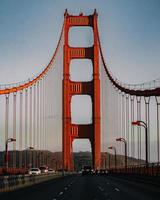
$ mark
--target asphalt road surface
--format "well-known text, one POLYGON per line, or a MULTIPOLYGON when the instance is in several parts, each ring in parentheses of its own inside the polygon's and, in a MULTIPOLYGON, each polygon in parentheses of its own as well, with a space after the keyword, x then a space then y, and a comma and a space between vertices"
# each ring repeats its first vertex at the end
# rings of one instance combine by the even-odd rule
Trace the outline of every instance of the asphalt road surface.
POLYGON ((0 200, 59 200, 123 200, 160 200, 160 187, 153 184, 147 184, 142 182, 132 181, 118 177, 109 176, 85 175, 86 176, 78 175, 71 176, 58 178, 47 182, 30 187, 19 190, 9 193, 0 196, 0 200))

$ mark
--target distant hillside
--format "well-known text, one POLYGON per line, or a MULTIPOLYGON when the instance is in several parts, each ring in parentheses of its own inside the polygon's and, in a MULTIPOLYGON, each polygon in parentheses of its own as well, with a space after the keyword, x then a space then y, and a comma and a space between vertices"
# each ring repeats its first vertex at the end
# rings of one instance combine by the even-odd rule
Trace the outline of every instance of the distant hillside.
MULTIPOLYGON (((18 168, 21 158, 20 160, 21 155, 23 157, 22 161, 22 165, 25 166, 25 155, 26 157, 26 162, 28 167, 32 167, 33 163, 37 165, 35 166, 40 166, 45 164, 49 166, 51 168, 56 169, 54 170, 62 169, 62 152, 53 152, 55 153, 48 151, 27 150, 29 151, 24 151, 20 152, 18 151, 14 152, 14 155, 16 155, 16 160, 17 166, 18 168), (33 161, 36 160, 36 162, 33 161)), ((92 159, 91 152, 74 152, 73 154, 74 166, 75 170, 79 171, 80 170, 86 165, 92 165, 92 159)), ((109 168, 109 154, 107 153, 102 152, 101 155, 101 168, 109 168)), ((122 155, 117 155, 117 167, 125 166, 124 165, 124 156, 122 155)), ((135 164, 135 165, 139 163, 137 159, 128 157, 128 165, 135 164)), ((13 151, 9 151, 9 166, 13 166, 13 151)), ((0 166, 4 166, 4 152, 0 152, 0 166)), ((114 167, 114 155, 110 153, 110 167, 114 167)), ((144 163, 143 159, 142 161, 141 159, 141 163, 144 163)))
MULTIPOLYGON (((84 165, 92 165, 92 159, 91 152, 77 152, 79 153, 74 153, 74 165, 76 170, 81 170, 84 165)), ((106 169, 104 168, 109 168, 109 154, 110 156, 110 166, 111 168, 115 166, 115 156, 112 154, 102 152, 101 155, 101 168, 106 169)), ((125 157, 122 155, 117 155, 117 167, 123 167, 125 163, 125 157)), ((127 159, 128 165, 138 165, 139 163, 138 159, 133 158, 129 157, 127 159)), ((145 163, 145 161, 143 160, 141 160, 141 163, 145 163)))

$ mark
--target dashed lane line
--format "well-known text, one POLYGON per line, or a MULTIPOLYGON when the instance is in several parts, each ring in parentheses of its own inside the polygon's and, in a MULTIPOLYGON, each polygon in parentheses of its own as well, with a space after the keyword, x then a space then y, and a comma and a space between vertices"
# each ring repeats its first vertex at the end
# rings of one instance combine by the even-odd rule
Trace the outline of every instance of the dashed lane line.
POLYGON ((62 195, 63 193, 64 192, 60 192, 59 195, 62 195))
POLYGON ((115 188, 115 191, 119 192, 120 190, 117 188, 115 188))
POLYGON ((104 190, 103 188, 99 186, 100 187, 98 187, 101 192, 105 191, 104 190))

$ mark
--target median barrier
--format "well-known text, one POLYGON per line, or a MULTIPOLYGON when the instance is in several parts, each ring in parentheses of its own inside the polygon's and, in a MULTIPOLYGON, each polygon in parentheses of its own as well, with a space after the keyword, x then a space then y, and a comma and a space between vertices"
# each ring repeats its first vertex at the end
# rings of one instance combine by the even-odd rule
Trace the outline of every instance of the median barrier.
POLYGON ((62 174, 64 173, 51 173, 49 174, 45 173, 47 174, 33 175, 14 175, 4 176, 0 176, 0 193, 8 192, 11 191, 25 187, 30 186, 53 179, 59 177, 69 175, 68 173, 62 174))

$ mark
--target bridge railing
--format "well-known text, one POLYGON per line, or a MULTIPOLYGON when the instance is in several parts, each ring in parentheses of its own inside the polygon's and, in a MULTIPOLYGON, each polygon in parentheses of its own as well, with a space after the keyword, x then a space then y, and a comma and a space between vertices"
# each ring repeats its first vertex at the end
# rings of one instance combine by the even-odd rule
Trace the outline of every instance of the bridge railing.
POLYGON ((12 175, 25 174, 29 171, 28 170, 24 168, 19 168, 11 167, 5 168, 7 167, 0 167, 0 175, 12 175))
POLYGON ((11 191, 25 187, 30 186, 46 181, 51 180, 55 178, 65 176, 70 175, 70 173, 57 172, 55 173, 49 173, 37 175, 30 175, 26 174, 20 175, 14 175, 0 176, 0 193, 8 192, 11 191))
POLYGON ((133 165, 129 166, 125 169, 124 167, 120 167, 115 169, 116 168, 112 168, 108 171, 110 171, 110 173, 128 174, 144 175, 153 176, 160 176, 160 163, 150 163, 148 166, 144 164, 142 165, 133 165))

